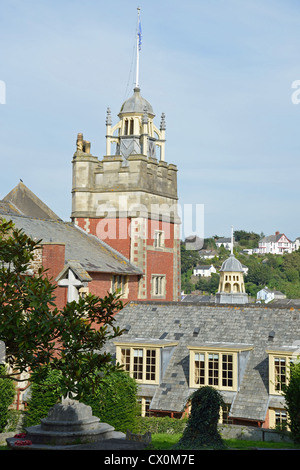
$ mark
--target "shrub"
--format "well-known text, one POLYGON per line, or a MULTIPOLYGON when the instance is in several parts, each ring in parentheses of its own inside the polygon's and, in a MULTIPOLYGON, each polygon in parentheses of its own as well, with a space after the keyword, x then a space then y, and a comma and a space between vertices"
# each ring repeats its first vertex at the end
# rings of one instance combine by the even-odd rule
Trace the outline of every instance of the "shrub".
POLYGON ((137 414, 138 410, 136 392, 137 394, 137 386, 135 380, 130 377, 125 371, 119 371, 105 375, 100 386, 90 394, 83 397, 82 401, 93 409, 93 415, 99 417, 101 421, 111 425, 118 431, 126 433, 127 429, 135 433, 137 426, 137 414))
MULTIPOLYGON (((9 414, 8 408, 13 402, 15 394, 15 388, 11 379, 4 379, 0 378, 0 432, 3 432, 8 420, 8 412, 9 414)), ((0 364, 0 375, 5 373, 5 366, 0 364)))
POLYGON ((288 423, 291 431, 292 437, 295 443, 300 443, 300 363, 295 363, 291 365, 290 372, 290 379, 288 385, 284 387, 283 394, 285 398, 286 403, 286 407, 288 414, 288 423))
POLYGON ((201 388, 192 394, 191 399, 191 412, 188 419, 187 424, 182 437, 174 448, 181 449, 202 449, 206 447, 219 448, 223 448, 224 446, 223 442, 218 430, 219 411, 221 406, 223 405, 223 400, 221 395, 217 390, 209 386, 201 388))
POLYGON ((183 418, 179 419, 168 417, 170 416, 162 417, 141 417, 141 416, 137 418, 138 424, 138 432, 142 434, 146 432, 150 432, 153 434, 162 434, 160 433, 169 434, 174 434, 183 433, 187 422, 187 418, 183 418))
MULTIPOLYGON (((136 429, 137 421, 137 400, 136 396, 137 386, 135 381, 128 374, 123 371, 119 371, 104 375, 100 385, 92 391, 92 384, 90 384, 91 393, 85 393, 80 401, 85 404, 91 406, 92 410, 94 416, 99 417, 101 421, 109 424, 114 427, 117 431, 126 432, 129 428, 133 433, 136 429)), ((31 396, 25 418, 25 427, 40 424, 41 419, 46 417, 51 407, 61 400, 61 395, 59 387, 59 380, 60 372, 51 371, 42 385, 32 384, 31 389, 31 396)))
POLYGON ((59 378, 60 372, 54 371, 49 371, 46 378, 42 384, 38 384, 34 383, 31 386, 31 396, 28 403, 28 408, 26 411, 24 422, 25 427, 32 426, 40 424, 41 419, 45 418, 48 414, 48 411, 61 399, 61 395, 59 390, 57 386, 57 382, 59 378))

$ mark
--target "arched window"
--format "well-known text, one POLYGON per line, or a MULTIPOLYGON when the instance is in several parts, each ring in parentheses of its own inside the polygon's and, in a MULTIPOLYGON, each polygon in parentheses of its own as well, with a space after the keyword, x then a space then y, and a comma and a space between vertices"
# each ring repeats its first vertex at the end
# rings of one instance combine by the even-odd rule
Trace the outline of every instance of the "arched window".
POLYGON ((124 131, 124 135, 128 135, 128 121, 126 118, 125 122, 124 131))
POLYGON ((134 133, 134 122, 132 118, 130 121, 130 135, 133 135, 134 133))
POLYGON ((231 292, 231 287, 230 283, 226 282, 228 283, 225 283, 224 290, 224 292, 229 293, 231 292))

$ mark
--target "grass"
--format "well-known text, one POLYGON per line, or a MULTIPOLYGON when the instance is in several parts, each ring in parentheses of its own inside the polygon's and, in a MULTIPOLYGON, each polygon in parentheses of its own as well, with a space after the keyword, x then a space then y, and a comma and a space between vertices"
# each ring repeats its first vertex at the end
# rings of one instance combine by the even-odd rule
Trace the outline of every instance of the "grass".
MULTIPOLYGON (((249 450, 258 448, 269 449, 296 449, 300 450, 300 445, 296 445, 292 443, 274 442, 253 441, 245 440, 230 439, 228 440, 223 440, 228 449, 243 450, 249 450)), ((177 443, 181 436, 181 434, 152 434, 152 444, 151 448, 157 450, 171 450, 173 446, 177 443)))
MULTIPOLYGON (((270 442, 256 441, 244 440, 231 439, 223 441, 229 450, 233 449, 238 450, 252 450, 257 448, 270 449, 296 449, 300 450, 300 445, 296 445, 292 443, 270 442)), ((180 438, 182 434, 179 433, 175 434, 160 433, 162 434, 152 434, 152 441, 151 450, 172 450, 172 447, 177 443, 180 438)), ((9 448, 6 444, 2 446, 0 446, 0 450, 9 450, 9 448)))

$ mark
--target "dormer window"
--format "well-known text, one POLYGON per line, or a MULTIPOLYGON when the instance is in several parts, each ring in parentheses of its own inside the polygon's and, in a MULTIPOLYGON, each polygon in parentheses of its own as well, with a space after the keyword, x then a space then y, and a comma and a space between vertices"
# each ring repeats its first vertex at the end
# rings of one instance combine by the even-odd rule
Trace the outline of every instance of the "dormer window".
POLYGON ((287 385, 289 380, 290 368, 293 363, 297 358, 299 351, 298 347, 289 347, 279 348, 276 350, 268 350, 267 352, 269 355, 269 393, 276 395, 282 395, 283 388, 287 385))
POLYGON ((247 357, 252 347, 247 345, 238 345, 233 343, 229 344, 223 343, 209 343, 199 346, 188 346, 190 353, 190 388, 198 388, 202 386, 212 386, 221 390, 228 390, 237 391, 239 380, 243 370, 240 366, 242 357, 247 357))
POLYGON ((159 383, 161 374, 167 363, 170 358, 170 354, 177 342, 168 341, 168 340, 131 339, 123 342, 115 342, 116 348, 116 358, 118 363, 122 365, 125 370, 139 383, 157 384, 159 383))

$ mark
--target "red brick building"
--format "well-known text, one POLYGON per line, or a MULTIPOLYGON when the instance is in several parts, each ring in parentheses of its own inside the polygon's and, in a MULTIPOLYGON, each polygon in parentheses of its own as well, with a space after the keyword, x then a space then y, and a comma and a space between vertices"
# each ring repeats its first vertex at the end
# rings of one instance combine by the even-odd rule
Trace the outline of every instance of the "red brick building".
POLYGON ((88 292, 101 296, 120 288, 125 300, 145 300, 176 301, 180 299, 180 243, 179 234, 180 222, 177 212, 177 166, 164 162, 165 123, 163 114, 159 130, 153 123, 154 115, 151 105, 141 97, 139 88, 135 88, 133 96, 124 103, 119 114, 120 121, 112 128, 109 109, 107 115, 106 154, 101 161, 90 153, 90 143, 83 140, 82 134, 78 134, 76 151, 73 160, 72 205, 71 222, 64 222, 21 182, 0 202, 0 218, 12 219, 16 226, 36 240, 42 240, 34 263, 33 270, 42 264, 58 287, 56 291, 58 307, 88 292), (115 155, 110 154, 115 143, 115 155))
POLYGON ((124 102, 118 115, 119 121, 112 127, 111 112, 107 109, 106 130, 106 155, 100 160, 91 154, 90 142, 85 141, 82 134, 78 134, 76 151, 73 160, 72 209, 71 220, 88 233, 95 235, 123 255, 143 272, 138 282, 137 300, 157 300, 176 301, 180 299, 180 220, 178 216, 177 175, 176 165, 165 163, 165 117, 162 113, 160 128, 155 127, 153 107, 140 95, 140 89, 136 87, 132 97, 124 102))

